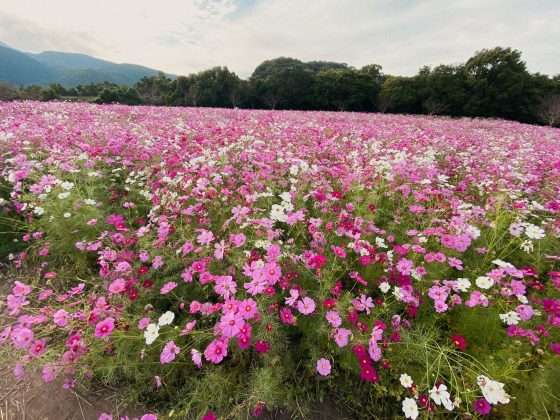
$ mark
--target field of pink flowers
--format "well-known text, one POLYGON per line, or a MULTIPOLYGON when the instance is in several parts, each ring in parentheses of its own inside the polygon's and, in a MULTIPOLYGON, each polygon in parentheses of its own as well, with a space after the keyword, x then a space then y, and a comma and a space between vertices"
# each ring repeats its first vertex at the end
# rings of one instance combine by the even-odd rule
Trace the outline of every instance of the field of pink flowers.
POLYGON ((553 418, 560 414, 560 130, 503 121, 431 118, 416 116, 314 112, 283 112, 53 103, 16 102, 0 104, 0 218, 2 271, 13 281, 4 300, 0 344, 11 348, 14 375, 19 378, 37 371, 46 382, 62 377, 66 388, 102 382, 120 386, 126 401, 141 404, 160 418, 245 418, 282 408, 304 418, 311 403, 331 399, 354 418, 395 417, 450 417, 553 418))

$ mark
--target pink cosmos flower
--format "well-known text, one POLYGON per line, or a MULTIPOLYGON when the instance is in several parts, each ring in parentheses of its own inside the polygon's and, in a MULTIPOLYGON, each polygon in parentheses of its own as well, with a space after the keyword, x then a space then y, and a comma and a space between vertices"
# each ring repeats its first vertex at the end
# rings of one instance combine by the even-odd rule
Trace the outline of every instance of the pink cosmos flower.
POLYGON ((214 256, 217 260, 221 260, 223 259, 226 247, 225 242, 224 240, 219 241, 221 242, 215 244, 214 247, 215 247, 214 256))
POLYGON ((68 323, 68 313, 63 309, 61 309, 54 313, 53 318, 54 322, 57 326, 62 327, 66 326, 68 323))
POLYGON ((230 338, 236 336, 239 332, 244 324, 243 316, 239 313, 229 312, 221 317, 219 325, 221 331, 224 337, 230 338))
POLYGON ((25 378, 26 374, 24 368, 24 367, 21 363, 17 363, 14 367, 13 369, 13 373, 16 378, 20 379, 20 380, 25 378))
POLYGON ((446 311, 447 311, 448 307, 444 300, 435 300, 434 302, 434 306, 437 313, 442 313, 446 311))
POLYGON ((197 236, 197 242, 201 245, 208 247, 209 246, 211 242, 215 240, 215 238, 212 232, 203 229, 201 234, 197 236))
POLYGON ((232 234, 230 238, 231 243, 232 242, 234 246, 239 248, 240 247, 245 243, 246 239, 245 235, 242 233, 238 233, 240 234, 232 234))
POLYGON ((240 302, 239 307, 239 312, 240 312, 243 319, 250 319, 254 318, 257 313, 257 304, 253 299, 249 298, 246 299, 240 302))
POLYGON ((275 284, 280 278, 282 274, 281 269, 276 263, 272 262, 273 263, 266 263, 262 269, 263 276, 264 280, 271 286, 275 284))
POLYGON ((396 266, 396 268, 401 274, 406 275, 410 275, 412 272, 413 267, 413 263, 412 261, 405 258, 401 258, 398 262, 396 266))
POLYGON ((301 300, 299 300, 297 304, 297 308, 299 312, 305 315, 309 315, 310 314, 314 311, 316 306, 314 300, 308 297, 306 297, 301 300))
POLYGON ((378 361, 381 359, 382 353, 380 348, 375 341, 371 340, 370 341, 369 346, 368 353, 370 357, 373 361, 378 361))
POLYGON ((138 321, 138 329, 143 330, 150 324, 150 318, 146 317, 144 317, 138 321))
POLYGON ((216 278, 214 290, 221 296, 225 299, 229 299, 233 295, 235 295, 237 288, 237 283, 233 280, 232 276, 219 276, 216 278))
POLYGON ((521 319, 521 320, 526 321, 530 319, 533 315, 534 311, 532 307, 529 305, 518 305, 515 310, 519 315, 521 319))
POLYGON ((31 291, 31 287, 22 283, 18 281, 15 281, 15 285, 12 290, 12 293, 16 296, 24 296, 28 295, 31 291))
POLYGON ((336 328, 337 327, 339 327, 342 323, 342 319, 339 314, 337 310, 331 310, 326 313, 326 318, 330 325, 331 325, 336 328))
POLYGON ((320 358, 317 362, 317 371, 320 375, 324 376, 328 376, 331 372, 331 364, 329 360, 325 358, 320 358))
POLYGON ((266 286, 266 282, 260 279, 254 279, 248 283, 244 283, 244 287, 247 291, 249 293, 254 296, 261 293, 265 291, 266 286))
POLYGON ((161 256, 155 256, 152 262, 152 267, 155 269, 157 269, 163 266, 164 262, 161 256))
POLYGON ((43 367, 42 374, 42 378, 44 382, 49 382, 53 381, 60 370, 60 367, 59 367, 55 365, 48 364, 43 367))
POLYGON ((346 258, 346 253, 343 248, 342 248, 338 246, 332 246, 333 253, 338 257, 343 259, 346 258))
POLYGON ((161 288, 160 293, 162 295, 166 294, 173 290, 173 289, 177 287, 177 283, 175 282, 168 282, 161 288))
POLYGON ((207 360, 215 364, 220 363, 227 355, 227 341, 219 340, 215 340, 209 344, 204 351, 204 355, 207 360))
POLYGON ((296 289, 290 289, 290 297, 286 298, 285 299, 285 303, 290 306, 295 307, 297 304, 297 300, 299 297, 299 291, 296 289))
POLYGON ((160 362, 163 364, 169 363, 174 360, 176 356, 180 353, 180 349, 173 341, 169 341, 164 347, 160 355, 160 362))
POLYGON ((194 364, 199 368, 201 368, 202 364, 202 354, 197 350, 193 348, 192 350, 191 348, 191 357, 194 364))
POLYGON ((110 293, 110 295, 114 294, 118 294, 124 292, 125 290, 126 285, 126 281, 122 278, 118 278, 110 284, 108 289, 110 293))
POLYGON ((340 348, 344 347, 348 344, 349 338, 352 333, 351 330, 350 330, 343 328, 338 328, 334 334, 334 338, 336 343, 340 348))
POLYGON ((45 344, 46 346, 46 339, 41 339, 43 340, 36 340, 30 345, 29 350, 30 354, 36 357, 41 355, 42 354, 46 351, 45 344))
POLYGON ((103 338, 109 336, 113 330, 115 325, 114 323, 114 319, 112 318, 106 318, 106 319, 102 321, 97 323, 95 329, 95 336, 98 338, 103 338))
POLYGON ((185 335, 189 334, 196 325, 196 320, 194 320, 189 322, 188 322, 185 327, 181 332, 180 335, 185 335))

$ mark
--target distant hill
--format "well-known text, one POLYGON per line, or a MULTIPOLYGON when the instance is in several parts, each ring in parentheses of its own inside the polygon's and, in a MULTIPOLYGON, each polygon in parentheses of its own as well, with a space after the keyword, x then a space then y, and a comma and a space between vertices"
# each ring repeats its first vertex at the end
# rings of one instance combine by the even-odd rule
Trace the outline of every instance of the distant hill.
POLYGON ((55 80, 55 72, 43 64, 21 52, 5 46, 0 46, 0 82, 8 82, 16 86, 22 84, 26 85, 31 84, 36 84, 45 85, 50 83, 55 80))
MULTIPOLYGON (((22 84, 27 85, 34 84, 47 85, 51 83, 59 83, 67 87, 76 86, 80 84, 105 82, 105 81, 119 84, 132 85, 143 77, 157 75, 158 71, 150 68, 132 64, 119 64, 89 56, 84 54, 50 51, 35 54, 20 52, 0 42, 0 82, 6 82, 16 85, 22 84)), ((168 78, 176 76, 167 74, 168 78)))

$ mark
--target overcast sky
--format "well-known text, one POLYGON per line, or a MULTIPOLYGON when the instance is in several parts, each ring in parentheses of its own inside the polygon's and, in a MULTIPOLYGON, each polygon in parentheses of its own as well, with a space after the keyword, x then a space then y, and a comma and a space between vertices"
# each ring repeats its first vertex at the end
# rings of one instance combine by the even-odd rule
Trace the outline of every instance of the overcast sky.
POLYGON ((551 74, 560 74, 560 0, 310 0, 33 0, 0 0, 0 40, 17 49, 30 52, 53 50, 84 53, 117 62, 135 63, 177 74, 187 74, 217 65, 226 65, 242 77, 247 77, 262 60, 282 56, 288 56, 305 60, 326 60, 344 62, 356 67, 372 63, 381 64, 386 74, 412 75, 423 65, 463 62, 477 50, 497 46, 508 46, 522 51, 530 71, 551 74))

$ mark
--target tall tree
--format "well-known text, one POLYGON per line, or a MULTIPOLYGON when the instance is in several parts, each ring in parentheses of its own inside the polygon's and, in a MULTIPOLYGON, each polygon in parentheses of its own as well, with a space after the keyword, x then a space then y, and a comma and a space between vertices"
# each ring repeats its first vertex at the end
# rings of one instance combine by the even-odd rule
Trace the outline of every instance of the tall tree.
POLYGON ((498 117, 514 119, 532 104, 526 93, 526 89, 530 76, 526 68, 525 62, 521 60, 521 52, 508 48, 496 47, 496 48, 479 51, 465 63, 464 70, 466 78, 466 83, 469 94, 464 110, 465 114, 473 116, 498 117))

